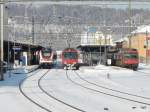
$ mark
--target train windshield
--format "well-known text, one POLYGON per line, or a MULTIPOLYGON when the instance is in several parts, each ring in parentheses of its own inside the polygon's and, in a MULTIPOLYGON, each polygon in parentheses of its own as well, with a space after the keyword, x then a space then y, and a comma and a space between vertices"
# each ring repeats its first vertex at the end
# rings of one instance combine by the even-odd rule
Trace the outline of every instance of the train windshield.
POLYGON ((50 56, 50 51, 46 50, 44 51, 42 51, 43 56, 50 56))
POLYGON ((78 56, 77 52, 64 52, 64 58, 67 59, 77 59, 78 57, 78 56))
POLYGON ((125 58, 132 59, 137 59, 138 57, 138 55, 136 54, 125 54, 125 58))

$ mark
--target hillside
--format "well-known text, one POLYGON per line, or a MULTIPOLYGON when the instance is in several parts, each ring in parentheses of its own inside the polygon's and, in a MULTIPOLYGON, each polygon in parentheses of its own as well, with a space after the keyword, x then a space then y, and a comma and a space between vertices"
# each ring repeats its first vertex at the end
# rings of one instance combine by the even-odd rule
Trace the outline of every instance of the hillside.
MULTIPOLYGON (((66 45, 66 39, 68 38, 72 41, 72 45, 75 46, 80 44, 80 38, 83 32, 89 31, 88 30, 88 28, 92 26, 93 27, 97 27, 95 28, 99 31, 103 31, 105 33, 110 33, 114 36, 113 37, 114 40, 122 37, 128 34, 132 31, 138 26, 145 24, 149 24, 150 22, 150 17, 146 15, 150 15, 150 10, 146 8, 146 9, 142 8, 144 9, 133 8, 130 13, 128 8, 123 9, 121 8, 114 8, 110 6, 106 5, 107 6, 101 5, 97 6, 81 5, 63 5, 43 4, 39 5, 35 4, 21 4, 11 3, 13 4, 8 4, 8 16, 14 18, 16 22, 17 25, 22 28, 17 28, 15 31, 16 38, 23 40, 22 38, 25 37, 31 37, 32 22, 32 18, 34 18, 34 22, 36 43, 43 44, 45 42, 41 42, 42 39, 45 38, 45 40, 48 44, 52 42, 56 49, 57 43, 61 41, 63 46, 64 45, 66 45), (111 32, 106 32, 107 29, 110 29, 111 32), (23 28, 26 26, 26 30, 23 28), (131 23, 128 21, 131 20, 131 23), (128 26, 132 26, 131 28, 128 26)), ((62 46, 61 47, 57 46, 58 47, 57 49, 62 48, 62 46)), ((13 33, 13 29, 11 28, 11 29, 13 33)), ((120 6, 119 3, 118 6, 120 6)))

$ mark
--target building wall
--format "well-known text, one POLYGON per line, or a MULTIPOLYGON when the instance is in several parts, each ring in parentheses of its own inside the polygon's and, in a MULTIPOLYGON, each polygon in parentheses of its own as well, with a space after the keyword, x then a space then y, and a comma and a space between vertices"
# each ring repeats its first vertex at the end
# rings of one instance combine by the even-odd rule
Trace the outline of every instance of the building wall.
POLYGON ((137 49, 139 53, 140 57, 141 57, 145 58, 146 56, 146 48, 144 48, 145 43, 146 39, 146 35, 144 34, 137 34, 131 37, 131 47, 137 49))
MULTIPOLYGON (((131 36, 131 48, 134 48, 138 50, 140 59, 142 62, 145 62, 146 58, 146 48, 144 47, 146 44, 146 36, 150 37, 150 34, 147 34, 147 35, 144 33, 137 33, 139 34, 135 34, 131 36)), ((150 62, 150 52, 149 54, 150 50, 150 39, 148 45, 149 45, 148 48, 147 54, 148 62, 150 62)), ((129 47, 129 41, 124 41, 123 44, 123 48, 125 48, 129 47)))

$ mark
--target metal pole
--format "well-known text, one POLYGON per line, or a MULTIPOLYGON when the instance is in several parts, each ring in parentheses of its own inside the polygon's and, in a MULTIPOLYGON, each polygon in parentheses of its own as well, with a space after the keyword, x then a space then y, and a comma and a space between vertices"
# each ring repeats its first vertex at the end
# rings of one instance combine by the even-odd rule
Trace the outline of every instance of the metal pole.
MULTIPOLYGON (((104 45, 104 65, 106 65, 106 59, 108 58, 106 57, 106 49, 107 49, 107 46, 106 46, 106 36, 108 35, 106 34, 107 32, 105 31, 105 34, 104 35, 105 37, 104 38, 105 38, 105 45, 104 45)), ((104 11, 105 11, 105 13, 104 13, 104 26, 106 26, 106 4, 104 4, 104 11)), ((105 29, 105 30, 107 30, 105 29)))
POLYGON ((68 40, 68 44, 69 48, 71 48, 71 44, 70 46, 71 43, 71 40, 69 36, 68 40))
MULTIPOLYGON (((9 78, 11 75, 10 75, 10 53, 9 53, 9 49, 10 49, 10 42, 9 42, 9 38, 8 38, 8 46, 7 47, 9 48, 7 49, 7 54, 8 54, 7 61, 8 64, 7 64, 7 69, 9 71, 9 78)), ((9 37, 9 36, 8 36, 9 37)))
POLYGON ((146 30, 146 66, 148 63, 148 32, 146 30))
MULTIPOLYGON (((131 21, 132 23, 131 18, 131 0, 129 0, 129 34, 131 33, 131 26, 132 24, 131 21)), ((131 43, 132 45, 131 40, 131 35, 129 35, 129 47, 130 48, 132 47, 131 43)))
POLYGON ((30 65, 30 60, 31 52, 30 54, 31 50, 30 48, 30 44, 29 42, 28 49, 28 65, 30 65))
POLYGON ((2 64, 3 60, 3 41, 4 31, 4 27, 3 29, 4 25, 4 5, 2 0, 1 1, 2 3, 0 5, 0 81, 4 80, 3 69, 3 62, 2 64))
POLYGON ((107 46, 107 42, 106 38, 107 34, 105 34, 105 45, 104 56, 105 56, 104 61, 105 66, 106 64, 107 56, 106 52, 107 46))
POLYGON ((99 33, 98 32, 99 38, 99 64, 101 64, 101 38, 99 33))
POLYGON ((32 43, 35 44, 35 40, 34 33, 34 15, 32 18, 32 43))
POLYGON ((14 36, 14 46, 13 44, 14 48, 13 51, 14 49, 14 67, 15 65, 15 40, 16 42, 15 35, 15 25, 14 27, 14 34, 13 32, 14 36))

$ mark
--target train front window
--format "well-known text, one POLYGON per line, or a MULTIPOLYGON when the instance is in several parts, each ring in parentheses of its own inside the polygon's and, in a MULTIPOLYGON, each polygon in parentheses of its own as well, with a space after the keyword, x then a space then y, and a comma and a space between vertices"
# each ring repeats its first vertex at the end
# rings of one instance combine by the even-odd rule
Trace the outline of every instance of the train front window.
POLYGON ((64 58, 67 59, 77 59, 78 55, 76 52, 65 52, 64 54, 64 58))
POLYGON ((50 51, 44 51, 42 52, 43 56, 50 56, 50 51))
POLYGON ((125 58, 132 59, 137 59, 138 57, 138 55, 136 54, 125 54, 125 58))

